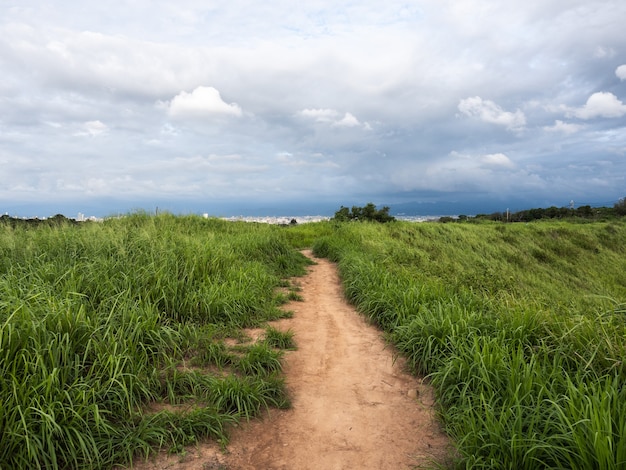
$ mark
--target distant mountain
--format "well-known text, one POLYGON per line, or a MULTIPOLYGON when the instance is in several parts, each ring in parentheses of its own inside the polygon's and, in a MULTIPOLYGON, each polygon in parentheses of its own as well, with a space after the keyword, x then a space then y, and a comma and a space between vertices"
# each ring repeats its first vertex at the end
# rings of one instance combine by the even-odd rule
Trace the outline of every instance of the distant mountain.
POLYGON ((492 200, 484 200, 480 201, 472 200, 466 201, 452 201, 420 202, 416 201, 400 203, 386 204, 382 204, 390 207, 390 214, 395 215, 418 216, 447 216, 466 215, 489 214, 496 212, 506 212, 507 209, 512 210, 520 210, 527 207, 531 207, 528 202, 516 201, 509 201, 505 202, 492 200))
POLYGON ((530 207, 547 207, 551 205, 534 201, 517 201, 477 200, 468 196, 467 200, 426 202, 420 201, 385 203, 383 198, 365 198, 338 200, 320 199, 269 201, 241 200, 237 201, 227 200, 134 200, 100 199, 61 201, 42 201, 23 203, 12 203, 0 208, 0 212, 19 217, 50 217, 56 214, 61 214, 70 217, 75 217, 80 213, 86 216, 106 217, 140 211, 155 213, 169 212, 175 214, 206 214, 217 217, 316 216, 332 216, 341 207, 363 206, 370 202, 374 203, 377 207, 390 206, 390 215, 401 216, 443 216, 489 214, 496 212, 515 211, 526 209, 530 207))

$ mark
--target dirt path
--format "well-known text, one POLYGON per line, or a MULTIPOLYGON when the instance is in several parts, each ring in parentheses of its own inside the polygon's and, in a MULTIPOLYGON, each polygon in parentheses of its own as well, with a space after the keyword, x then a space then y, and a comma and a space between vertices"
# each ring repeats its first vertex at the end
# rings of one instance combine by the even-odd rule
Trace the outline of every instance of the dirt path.
POLYGON ((393 351, 383 340, 380 331, 366 322, 344 299, 335 266, 325 259, 314 259, 318 263, 311 267, 308 275, 299 280, 304 301, 291 303, 286 307, 294 312, 293 318, 273 323, 280 329, 292 329, 298 349, 285 355, 284 368, 292 406, 290 410, 272 410, 257 420, 245 423, 231 433, 231 440, 226 452, 221 452, 212 445, 199 445, 183 457, 170 457, 144 468, 263 470, 408 469, 443 460, 448 453, 448 441, 433 418, 432 393, 420 380, 406 373, 401 359, 394 362, 393 351))

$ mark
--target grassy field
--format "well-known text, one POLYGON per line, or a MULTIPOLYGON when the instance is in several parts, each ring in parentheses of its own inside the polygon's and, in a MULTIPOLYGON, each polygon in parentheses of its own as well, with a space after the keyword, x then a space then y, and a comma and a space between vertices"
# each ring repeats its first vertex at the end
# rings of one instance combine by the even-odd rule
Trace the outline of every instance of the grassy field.
POLYGON ((289 245, 279 227, 164 215, 158 217, 137 214, 100 223, 31 228, 0 225, 0 469, 110 468, 115 464, 127 464, 136 455, 147 455, 152 449, 163 448, 176 451, 204 436, 227 441, 226 426, 270 406, 285 407, 289 403, 280 373, 281 333, 267 329, 267 341, 227 347, 224 338, 241 336, 241 327, 262 325, 264 321, 285 315, 278 307, 286 297, 275 290, 291 276, 303 273, 307 260, 289 245))
POLYGON ((229 424, 253 416, 266 407, 289 406, 281 372, 281 351, 295 347, 294 338, 267 326, 260 341, 246 343, 241 327, 257 326, 285 314, 277 307, 288 298, 298 298, 287 279, 303 273, 308 261, 296 250, 306 247, 338 263, 347 298, 386 332, 417 373, 426 374, 437 392, 439 417, 458 448, 457 468, 533 469, 543 468, 626 469, 626 223, 618 221, 581 224, 554 221, 525 224, 483 223, 348 223, 324 222, 285 227, 167 215, 134 214, 100 223, 42 225, 35 227, 0 225, 0 468, 32 469, 79 468, 110 468, 160 448, 177 452, 203 436, 227 442, 229 424), (225 338, 240 338, 235 346, 225 338))
POLYGON ((436 389, 441 420, 457 444, 460 457, 457 468, 537 469, 542 468, 577 469, 625 469, 626 461, 626 225, 622 222, 579 224, 553 221, 529 224, 471 223, 441 224, 327 224, 326 235, 314 241, 314 252, 338 262, 347 297, 368 317, 383 328, 417 372, 427 375, 436 389))

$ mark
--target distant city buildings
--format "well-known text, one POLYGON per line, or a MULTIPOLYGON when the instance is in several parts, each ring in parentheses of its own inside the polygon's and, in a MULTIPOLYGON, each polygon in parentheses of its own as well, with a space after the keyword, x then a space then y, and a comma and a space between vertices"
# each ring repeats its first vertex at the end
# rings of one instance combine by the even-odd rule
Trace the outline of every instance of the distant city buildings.
POLYGON ((294 219, 298 223, 317 222, 331 219, 326 216, 314 215, 316 216, 297 216, 293 217, 279 216, 265 216, 261 217, 253 216, 240 216, 224 217, 223 220, 234 221, 255 222, 272 224, 283 225, 290 225, 294 219))
POLYGON ((104 220, 102 218, 98 218, 94 216, 91 216, 87 217, 82 213, 79 212, 75 220, 79 222, 91 221, 98 222, 96 221, 100 221, 104 220))

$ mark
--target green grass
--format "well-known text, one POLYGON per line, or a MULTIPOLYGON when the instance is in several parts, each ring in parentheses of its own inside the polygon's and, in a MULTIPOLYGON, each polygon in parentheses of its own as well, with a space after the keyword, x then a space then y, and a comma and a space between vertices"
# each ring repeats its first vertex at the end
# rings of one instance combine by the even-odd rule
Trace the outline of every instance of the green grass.
POLYGON ((460 457, 454 467, 513 469, 564 468, 626 469, 626 317, 624 310, 626 295, 626 225, 622 222, 575 224, 554 221, 529 224, 440 224, 436 223, 340 224, 325 227, 327 234, 314 242, 314 253, 338 262, 347 298, 365 315, 384 329, 416 372, 427 375, 436 390, 439 414, 446 429, 456 443, 460 457))
POLYGON ((94 469, 128 464, 135 455, 145 455, 159 448, 178 450, 204 436, 227 440, 227 424, 252 416, 267 406, 287 406, 288 400, 280 374, 280 354, 264 343, 252 345, 243 357, 225 346, 224 339, 243 327, 264 325, 267 320, 282 316, 276 289, 287 278, 304 273, 308 260, 292 248, 283 229, 267 225, 236 223, 196 217, 150 216, 141 213, 97 223, 28 227, 0 225, 0 420, 1 426, 0 468, 47 469, 75 468, 94 469), (146 411, 153 402, 197 404, 182 414, 170 411, 153 414, 146 411), (180 367, 190 363, 191 371, 180 367))
POLYGON ((0 468, 34 469, 107 469, 164 448, 177 453, 204 436, 227 443, 229 426, 269 408, 290 406, 280 369, 283 351, 295 348, 293 333, 266 326, 266 321, 290 315, 278 306, 301 297, 287 279, 304 273, 309 262, 298 250, 311 246, 316 254, 338 263, 346 297, 393 341, 415 372, 426 375, 436 391, 439 418, 459 450, 455 468, 537 469, 542 468, 626 469, 626 224, 622 221, 575 224, 556 221, 521 224, 481 223, 337 223, 332 221, 288 227, 139 213, 101 223, 0 226, 0 468), (229 346, 228 338, 244 339, 243 327, 265 327, 261 340, 229 346))
POLYGON ((271 326, 267 326, 265 329, 264 341, 269 347, 284 350, 295 350, 296 346, 294 336, 294 332, 290 330, 285 331, 281 331, 271 326))

